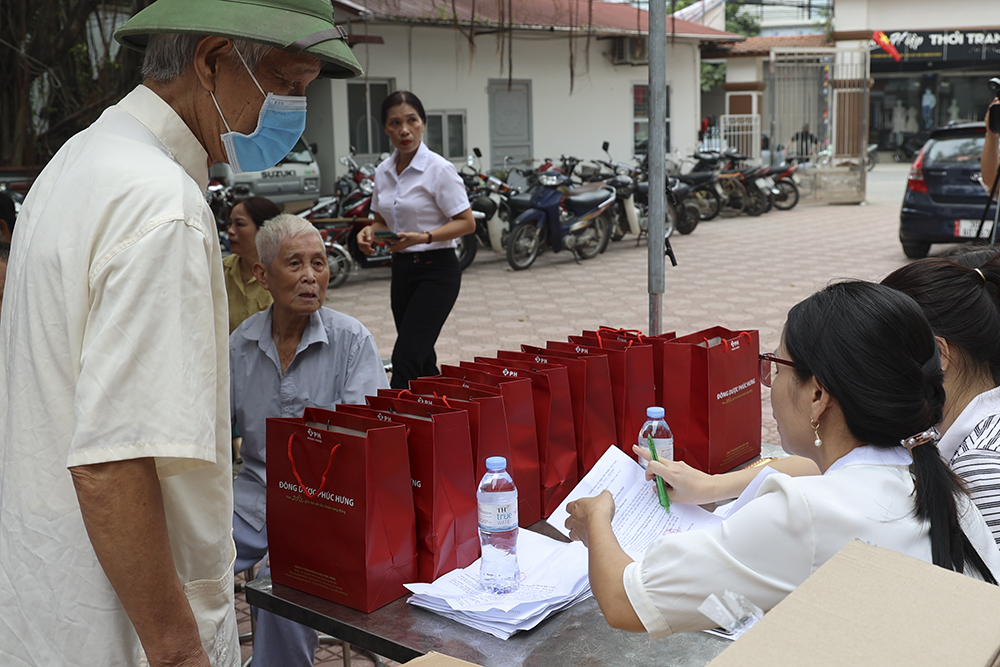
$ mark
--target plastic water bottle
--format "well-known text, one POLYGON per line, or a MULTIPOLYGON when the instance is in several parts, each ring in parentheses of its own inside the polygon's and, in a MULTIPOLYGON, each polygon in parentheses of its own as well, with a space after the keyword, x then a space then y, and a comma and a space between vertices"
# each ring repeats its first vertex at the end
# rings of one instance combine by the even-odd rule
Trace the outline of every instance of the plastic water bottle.
POLYGON ((517 558, 518 514, 517 503, 517 490, 511 477, 506 470, 507 463, 505 457, 489 457, 486 461, 487 472, 480 483, 477 492, 479 532, 482 551, 480 578, 481 585, 486 591, 497 594, 506 594, 518 589, 520 574, 517 558))
MULTIPOLYGON (((638 445, 643 448, 649 448, 648 437, 652 436, 656 449, 658 460, 674 460, 674 438, 669 426, 664 419, 664 409, 660 407, 649 407, 646 412, 647 420, 642 426, 638 435, 638 445)), ((648 466, 647 460, 638 455, 638 460, 644 469, 648 466)))

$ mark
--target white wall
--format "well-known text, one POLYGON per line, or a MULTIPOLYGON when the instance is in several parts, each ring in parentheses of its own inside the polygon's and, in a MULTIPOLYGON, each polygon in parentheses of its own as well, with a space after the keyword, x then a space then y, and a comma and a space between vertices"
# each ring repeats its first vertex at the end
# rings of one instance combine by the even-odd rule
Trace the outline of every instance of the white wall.
MULTIPOLYGON (((589 70, 584 37, 574 40, 575 78, 570 94, 569 41, 564 33, 516 34, 513 46, 513 79, 531 79, 533 153, 536 159, 567 153, 583 158, 603 157, 601 143, 609 140, 612 156, 627 162, 632 148, 632 84, 648 81, 647 66, 611 65, 612 40, 590 39, 589 70)), ((395 88, 411 90, 421 98, 426 110, 466 110, 468 149, 479 146, 484 154, 483 164, 490 164, 487 84, 490 79, 506 79, 506 52, 503 72, 496 36, 477 36, 475 53, 471 55, 468 40, 455 29, 371 24, 366 32, 383 37, 385 44, 357 45, 353 51, 369 77, 377 79, 395 78, 395 88)), ((679 38, 673 46, 667 45, 667 83, 671 86, 672 146, 687 154, 694 150, 700 118, 700 54, 696 44, 679 38)), ((309 87, 310 109, 326 110, 308 118, 306 139, 320 144, 325 188, 333 182, 326 165, 348 149, 346 84, 342 81, 318 82, 309 87), (333 133, 326 127, 332 114, 333 133)))
POLYGON ((967 0, 945 3, 940 0, 837 0, 835 4, 835 30, 840 31, 867 30, 929 30, 986 26, 1000 25, 1000 14, 995 0, 967 0))

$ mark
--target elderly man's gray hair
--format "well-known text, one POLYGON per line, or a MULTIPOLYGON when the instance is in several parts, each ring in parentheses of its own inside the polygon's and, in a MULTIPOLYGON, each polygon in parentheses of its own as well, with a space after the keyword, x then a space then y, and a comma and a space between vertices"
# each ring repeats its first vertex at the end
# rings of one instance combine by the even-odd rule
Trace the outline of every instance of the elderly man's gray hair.
MULTIPOLYGON (((141 70, 143 77, 160 82, 169 82, 187 70, 193 61, 197 45, 202 36, 189 34, 152 34, 149 38, 141 70)), ((234 46, 242 55, 251 71, 255 71, 261 60, 278 49, 265 44, 240 40, 233 40, 234 46)), ((234 50, 229 55, 233 60, 238 60, 238 56, 234 50)))
POLYGON ((278 254, 282 241, 289 238, 305 235, 314 235, 322 247, 323 242, 321 235, 316 227, 310 222, 296 215, 283 213, 267 221, 258 231, 256 237, 256 245, 260 262, 269 268, 278 254))

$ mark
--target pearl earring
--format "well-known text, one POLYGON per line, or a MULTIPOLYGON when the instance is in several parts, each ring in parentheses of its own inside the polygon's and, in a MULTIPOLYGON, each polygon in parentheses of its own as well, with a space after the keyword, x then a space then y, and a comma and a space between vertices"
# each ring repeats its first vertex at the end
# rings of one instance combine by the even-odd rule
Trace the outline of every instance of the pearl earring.
POLYGON ((818 431, 819 423, 814 420, 810 420, 810 426, 814 429, 815 439, 813 444, 818 448, 818 447, 822 446, 822 441, 819 435, 818 431))

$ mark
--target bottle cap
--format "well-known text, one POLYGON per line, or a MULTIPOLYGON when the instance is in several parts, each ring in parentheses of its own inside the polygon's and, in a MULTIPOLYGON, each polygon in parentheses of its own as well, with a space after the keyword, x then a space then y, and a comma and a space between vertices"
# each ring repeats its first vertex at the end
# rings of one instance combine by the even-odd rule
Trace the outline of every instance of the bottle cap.
POLYGON ((505 457, 495 456, 486 458, 486 470, 497 471, 505 469, 507 465, 505 457))
POLYGON ((648 407, 646 412, 647 418, 652 419, 663 419, 665 415, 664 407, 648 407))

